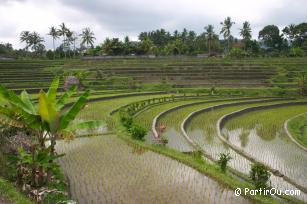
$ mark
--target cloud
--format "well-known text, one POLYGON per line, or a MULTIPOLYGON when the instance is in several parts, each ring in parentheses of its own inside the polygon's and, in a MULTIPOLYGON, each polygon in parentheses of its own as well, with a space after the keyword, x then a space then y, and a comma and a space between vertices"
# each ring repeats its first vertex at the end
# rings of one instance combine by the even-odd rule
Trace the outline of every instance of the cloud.
POLYGON ((253 29, 253 37, 257 37, 258 31, 266 25, 270 24, 274 24, 282 27, 291 23, 299 23, 307 20, 307 15, 305 11, 307 4, 306 0, 298 0, 294 1, 288 0, 253 0, 249 1, 243 0, 216 0, 212 1, 204 0, 195 0, 191 1, 185 0, 118 0, 114 1, 106 0, 92 0, 90 1, 80 0, 0 0, 0 41, 12 41, 15 47, 23 47, 18 41, 18 34, 23 30, 35 30, 42 34, 46 40, 47 47, 51 49, 51 38, 46 35, 49 27, 58 25, 63 21, 73 30, 80 33, 83 27, 90 27, 96 35, 97 43, 101 43, 106 37, 117 37, 122 38, 126 35, 132 36, 132 39, 137 39, 137 35, 142 31, 148 31, 163 28, 172 31, 176 29, 181 30, 184 28, 194 30, 199 33, 203 31, 204 25, 213 24, 217 33, 220 29, 220 22, 227 16, 231 16, 236 23, 232 29, 233 35, 238 36, 239 30, 244 20, 250 21, 253 29))

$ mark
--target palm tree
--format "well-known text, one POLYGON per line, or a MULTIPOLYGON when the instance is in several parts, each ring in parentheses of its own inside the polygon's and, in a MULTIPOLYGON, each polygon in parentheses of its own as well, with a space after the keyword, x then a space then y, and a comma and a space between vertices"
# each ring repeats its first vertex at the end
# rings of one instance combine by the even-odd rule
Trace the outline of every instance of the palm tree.
POLYGON ((235 25, 235 22, 232 22, 230 17, 227 17, 224 21, 220 23, 223 26, 221 32, 219 33, 223 34, 225 40, 227 39, 228 50, 229 52, 230 44, 231 28, 234 23, 235 25))
POLYGON ((73 47, 74 57, 75 59, 76 51, 76 40, 78 39, 77 35, 78 36, 76 32, 73 31, 71 36, 70 39, 71 43, 72 41, 73 47))
POLYGON ((65 47, 66 39, 67 31, 69 30, 64 23, 63 23, 59 25, 60 29, 58 31, 59 36, 63 36, 63 47, 65 58, 66 60, 66 54, 65 47))
POLYGON ((22 42, 26 42, 27 45, 26 45, 25 49, 28 50, 31 46, 31 50, 35 51, 37 54, 40 51, 44 50, 44 45, 41 43, 44 42, 44 39, 36 32, 23 31, 20 35, 20 41, 22 42))
POLYGON ((213 25, 209 25, 205 27, 205 32, 206 38, 208 42, 209 56, 211 55, 211 51, 212 41, 217 37, 215 33, 214 32, 214 27, 213 25))
POLYGON ((40 43, 44 42, 44 39, 36 32, 32 32, 34 33, 30 33, 30 43, 32 46, 32 50, 36 51, 43 45, 40 43))
POLYGON ((30 46, 30 37, 31 39, 30 32, 28 31, 22 31, 20 35, 20 42, 25 42, 26 44, 25 50, 26 49, 27 51, 30 46))
POLYGON ((251 31, 252 33, 250 23, 247 21, 246 20, 243 24, 242 30, 241 28, 240 31, 240 37, 241 35, 244 41, 245 47, 246 50, 246 43, 250 40, 252 36, 251 35, 251 31))
POLYGON ((293 40, 295 37, 297 33, 297 29, 295 24, 289 24, 291 25, 287 26, 282 30, 285 35, 286 35, 292 45, 293 40))
POLYGON ((55 41, 58 37, 59 39, 59 34, 57 29, 53 26, 52 26, 49 31, 48 35, 50 35, 51 36, 53 40, 53 44, 54 58, 55 60, 55 41))
POLYGON ((80 33, 81 39, 82 37, 81 45, 84 45, 86 42, 87 48, 88 49, 89 49, 89 45, 91 45, 92 48, 94 41, 96 38, 94 37, 94 33, 89 29, 91 28, 86 28, 84 29, 83 30, 81 35, 80 33))

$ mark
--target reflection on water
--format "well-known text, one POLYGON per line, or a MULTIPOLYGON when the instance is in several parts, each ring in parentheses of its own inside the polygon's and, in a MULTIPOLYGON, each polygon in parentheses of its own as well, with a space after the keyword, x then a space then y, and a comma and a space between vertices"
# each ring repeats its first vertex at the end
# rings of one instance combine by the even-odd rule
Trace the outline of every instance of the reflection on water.
POLYGON ((270 134, 262 135, 258 134, 257 128, 252 129, 248 130, 244 130, 244 132, 248 132, 248 142, 244 145, 242 145, 242 138, 247 137, 242 135, 242 127, 234 130, 229 130, 225 128, 223 131, 223 135, 228 135, 229 141, 233 144, 241 148, 246 152, 252 155, 259 160, 274 168, 280 170, 284 174, 293 179, 298 183, 306 187, 307 185, 307 175, 306 171, 307 167, 307 155, 293 144, 284 133, 282 129, 276 130, 273 137, 266 136, 270 134))

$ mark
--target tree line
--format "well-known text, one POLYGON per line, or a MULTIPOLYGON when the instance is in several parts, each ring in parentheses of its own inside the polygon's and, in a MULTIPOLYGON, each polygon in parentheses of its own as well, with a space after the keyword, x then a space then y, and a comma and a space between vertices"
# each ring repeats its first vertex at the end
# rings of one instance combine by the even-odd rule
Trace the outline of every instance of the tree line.
POLYGON ((50 59, 61 58, 72 58, 87 55, 97 56, 100 55, 109 55, 113 56, 124 55, 155 55, 159 56, 178 55, 190 55, 205 54, 209 56, 229 55, 234 57, 259 56, 304 56, 307 52, 307 23, 291 24, 281 30, 275 25, 268 25, 258 32, 258 39, 252 39, 252 31, 251 24, 247 21, 243 22, 242 26, 239 30, 240 39, 235 38, 231 30, 235 23, 229 16, 220 23, 222 27, 220 31, 215 31, 214 25, 208 25, 204 27, 204 31, 199 34, 192 30, 183 29, 180 33, 177 29, 172 33, 164 29, 160 29, 148 32, 141 32, 138 36, 138 41, 131 41, 127 35, 122 41, 118 38, 107 38, 100 44, 94 47, 95 36, 93 32, 90 28, 84 28, 81 34, 72 31, 63 23, 57 27, 52 26, 49 30, 48 35, 52 38, 53 44, 53 50, 46 51, 44 44, 45 40, 36 32, 22 31, 20 35, 20 41, 26 44, 25 48, 17 51, 13 49, 9 43, 5 44, 0 44, 0 54, 14 52, 17 57, 31 56, 32 57, 45 57, 50 59), (60 41, 57 46, 56 41, 60 41))

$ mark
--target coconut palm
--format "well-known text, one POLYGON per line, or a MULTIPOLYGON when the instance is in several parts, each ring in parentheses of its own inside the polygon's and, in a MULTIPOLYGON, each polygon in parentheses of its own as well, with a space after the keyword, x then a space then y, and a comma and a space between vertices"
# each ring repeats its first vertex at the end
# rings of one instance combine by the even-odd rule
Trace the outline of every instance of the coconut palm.
POLYGON ((214 27, 213 25, 209 25, 205 27, 205 32, 206 38, 208 42, 209 56, 211 55, 211 51, 212 41, 217 38, 217 36, 214 32, 214 27))
POLYGON ((230 48, 230 43, 231 29, 232 25, 236 23, 234 22, 232 22, 230 17, 227 17, 224 21, 220 23, 223 26, 221 32, 219 33, 223 34, 225 41, 227 38, 227 40, 228 52, 230 48))
POLYGON ((22 31, 20 35, 20 42, 25 42, 26 44, 25 50, 26 49, 27 51, 30 46, 30 40, 31 36, 30 35, 30 31, 22 31))
POLYGON ((66 52, 65 47, 66 39, 67 31, 69 31, 69 30, 64 23, 63 23, 59 25, 60 29, 59 27, 58 32, 59 36, 62 36, 63 38, 63 46, 65 58, 66 60, 66 52))
POLYGON ((290 24, 290 25, 285 27, 282 31, 287 37, 289 39, 290 43, 292 43, 297 33, 297 28, 295 24, 290 24))
POLYGON ((44 43, 44 39, 36 32, 32 32, 31 34, 30 32, 30 44, 32 47, 31 49, 35 51, 36 53, 40 48, 41 50, 42 46, 44 47, 42 43, 43 41, 44 43))
POLYGON ((72 31, 70 37, 69 36, 69 41, 70 41, 72 45, 73 43, 73 53, 75 58, 76 52, 76 40, 78 39, 77 35, 78 36, 76 32, 72 31))
POLYGON ((251 29, 250 23, 247 21, 246 20, 243 24, 242 30, 241 28, 240 31, 240 37, 241 35, 244 41, 245 47, 246 49, 246 44, 251 38, 252 37, 251 32, 252 32, 251 29))
POLYGON ((54 58, 55 60, 55 41, 58 37, 59 39, 59 34, 57 29, 53 26, 49 29, 49 31, 48 35, 50 35, 51 36, 53 40, 53 44, 54 58))
POLYGON ((92 48, 93 46, 94 41, 96 38, 94 37, 94 33, 89 29, 91 28, 87 28, 83 29, 82 34, 80 34, 81 38, 82 38, 81 45, 82 45, 86 44, 87 49, 89 48, 89 44, 92 48))
POLYGON ((25 42, 27 44, 25 48, 27 51, 31 46, 31 50, 37 52, 43 48, 44 50, 44 45, 41 43, 44 42, 44 39, 36 32, 23 31, 20 35, 20 40, 21 42, 25 42))

